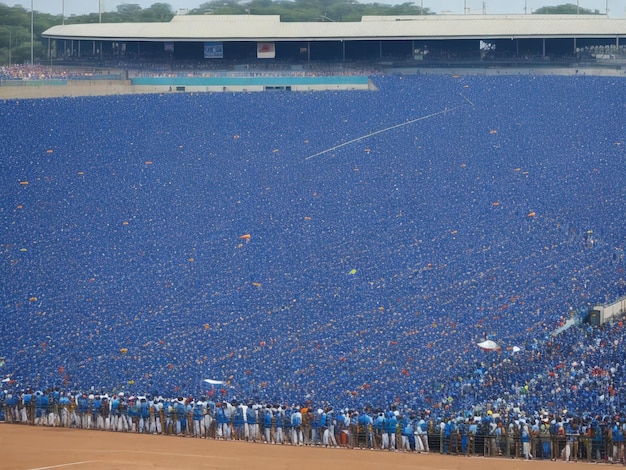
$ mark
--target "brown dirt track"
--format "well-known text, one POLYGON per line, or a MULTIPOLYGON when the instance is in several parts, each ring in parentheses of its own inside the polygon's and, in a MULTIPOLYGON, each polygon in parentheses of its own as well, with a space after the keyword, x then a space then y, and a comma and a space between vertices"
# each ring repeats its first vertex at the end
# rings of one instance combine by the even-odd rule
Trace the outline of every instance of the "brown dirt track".
POLYGON ((511 469, 556 470, 566 467, 570 469, 581 468, 590 464, 542 461, 528 461, 493 458, 444 456, 439 454, 413 454, 363 450, 332 449, 283 446, 148 435, 0 424, 0 470, 36 470, 53 469, 83 470, 204 469, 224 470, 243 469, 266 470, 347 470, 351 469, 368 470, 378 470, 382 468, 435 470, 496 470, 511 469))

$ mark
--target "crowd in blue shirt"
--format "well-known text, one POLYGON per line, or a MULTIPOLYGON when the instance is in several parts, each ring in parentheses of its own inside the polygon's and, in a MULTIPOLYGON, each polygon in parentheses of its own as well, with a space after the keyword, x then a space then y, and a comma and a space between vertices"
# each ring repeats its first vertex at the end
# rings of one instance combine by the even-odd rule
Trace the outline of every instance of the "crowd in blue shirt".
POLYGON ((623 327, 617 320, 597 329, 579 324, 556 336, 551 333, 572 317, 583 316, 589 307, 624 296, 625 170, 624 162, 626 89, 619 78, 596 77, 382 76, 371 77, 377 91, 297 93, 177 94, 3 101, 0 105, 2 169, 0 173, 1 278, 0 355, 4 357, 5 389, 48 388, 171 396, 206 393, 205 377, 225 381, 215 393, 268 402, 330 404, 338 408, 388 407, 391 402, 446 415, 489 403, 536 412, 546 409, 605 416, 624 410, 623 327), (484 351, 476 345, 489 338, 502 347, 500 351, 484 351))

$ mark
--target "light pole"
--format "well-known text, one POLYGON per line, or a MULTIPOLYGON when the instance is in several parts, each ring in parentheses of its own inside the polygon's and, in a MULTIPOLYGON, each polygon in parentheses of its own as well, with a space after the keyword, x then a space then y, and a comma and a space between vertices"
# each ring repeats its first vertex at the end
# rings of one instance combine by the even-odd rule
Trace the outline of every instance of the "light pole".
POLYGON ((62 23, 64 26, 65 22, 65 0, 62 0, 62 23))
POLYGON ((34 65, 34 0, 31 0, 31 61, 30 59, 31 66, 34 65))

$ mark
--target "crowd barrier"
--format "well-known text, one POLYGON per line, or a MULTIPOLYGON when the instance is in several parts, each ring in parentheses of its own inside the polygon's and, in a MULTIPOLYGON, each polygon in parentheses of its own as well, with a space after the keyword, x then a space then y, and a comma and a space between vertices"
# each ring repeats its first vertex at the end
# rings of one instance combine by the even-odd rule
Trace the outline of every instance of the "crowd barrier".
MULTIPOLYGON (((499 435, 458 431, 448 434, 433 421, 428 422, 428 431, 406 435, 399 423, 395 433, 357 424, 342 426, 334 421, 323 427, 313 425, 309 415, 305 413, 301 426, 293 426, 284 413, 273 411, 271 419, 264 419, 264 408, 260 407, 255 411, 256 420, 248 423, 232 415, 230 419, 222 419, 208 406, 183 407, 171 406, 160 407, 144 402, 112 410, 108 408, 82 410, 75 404, 66 405, 54 404, 44 407, 34 405, 10 404, 5 402, 0 405, 0 422, 9 425, 22 425, 73 428, 107 432, 118 432, 226 440, 237 440, 273 444, 298 445, 422 453, 437 453, 449 455, 524 459, 523 440, 519 433, 499 435)), ((611 425, 598 425, 599 432, 572 435, 534 434, 530 437, 530 455, 531 459, 604 463, 624 463, 624 442, 614 442, 611 435, 611 425)))

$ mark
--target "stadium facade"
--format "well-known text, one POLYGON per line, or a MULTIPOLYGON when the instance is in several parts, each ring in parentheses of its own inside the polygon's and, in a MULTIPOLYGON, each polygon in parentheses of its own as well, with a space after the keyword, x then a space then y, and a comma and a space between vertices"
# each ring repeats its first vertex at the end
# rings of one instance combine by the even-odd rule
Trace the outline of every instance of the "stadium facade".
POLYGON ((53 26, 42 34, 47 38, 52 59, 177 61, 184 60, 223 62, 279 61, 304 64, 312 62, 427 63, 537 60, 549 62, 610 56, 615 52, 622 52, 626 43, 626 20, 600 15, 496 15, 363 16, 361 22, 283 22, 278 15, 176 15, 169 23, 78 24, 53 26))

